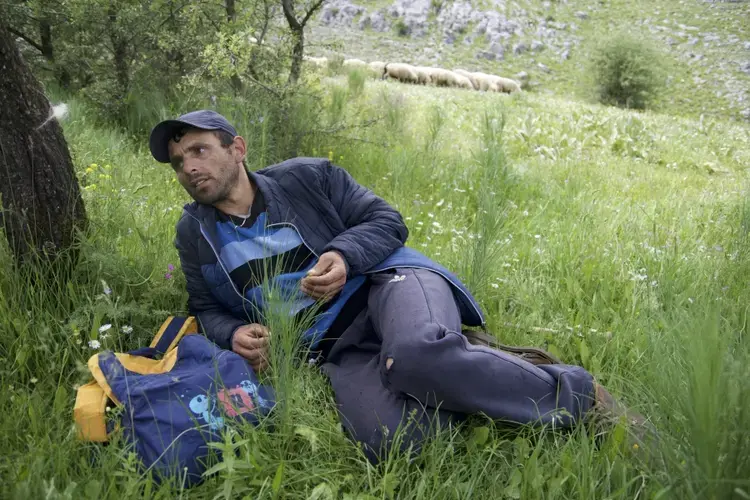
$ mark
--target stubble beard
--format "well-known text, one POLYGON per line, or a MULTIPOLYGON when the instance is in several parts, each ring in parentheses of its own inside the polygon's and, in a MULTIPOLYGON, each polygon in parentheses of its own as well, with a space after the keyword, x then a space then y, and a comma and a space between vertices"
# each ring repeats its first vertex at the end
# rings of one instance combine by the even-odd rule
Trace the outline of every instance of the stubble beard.
POLYGON ((227 199, 230 193, 232 188, 237 182, 239 178, 239 173, 235 164, 227 164, 220 170, 219 174, 211 179, 216 183, 215 189, 205 193, 200 192, 199 188, 195 187, 190 188, 189 193, 194 200, 200 203, 208 205, 214 205, 227 199))

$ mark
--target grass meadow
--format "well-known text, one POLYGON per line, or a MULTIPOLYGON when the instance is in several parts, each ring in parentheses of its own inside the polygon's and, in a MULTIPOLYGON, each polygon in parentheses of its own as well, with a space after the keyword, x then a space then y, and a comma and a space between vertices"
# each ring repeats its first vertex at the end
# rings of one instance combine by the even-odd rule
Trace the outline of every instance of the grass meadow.
MULTIPOLYGON (((278 388, 281 411, 258 427, 238 428, 226 435, 224 461, 214 464, 217 472, 196 488, 186 489, 178 482, 157 484, 139 470, 133 453, 116 435, 108 446, 78 442, 71 417, 76 388, 89 380, 85 361, 99 349, 126 350, 147 344, 167 315, 186 313, 186 291, 173 242, 174 226, 188 197, 167 166, 155 163, 147 150, 147 136, 131 136, 99 125, 83 103, 69 99, 70 116, 63 122, 92 227, 81 243, 81 263, 71 281, 48 288, 9 265, 0 268, 0 461, 0 498, 303 498, 308 499, 619 498, 750 498, 750 355, 747 328, 750 299, 750 208, 747 204, 750 126, 716 120, 630 112, 526 93, 510 96, 367 81, 355 75, 324 79, 324 113, 306 118, 337 132, 306 137, 301 155, 329 157, 400 210, 410 229, 408 244, 454 270, 470 287, 488 316, 490 330, 507 344, 543 346, 569 363, 585 366, 619 398, 648 417, 660 432, 661 441, 650 460, 628 446, 621 426, 598 447, 583 427, 567 434, 541 429, 506 430, 478 415, 467 424, 435 436, 414 461, 398 452, 374 467, 342 432, 327 381, 315 368, 295 361, 295 327, 278 328, 270 381, 278 388)), ((257 109, 229 101, 219 103, 250 143, 249 165, 253 170, 268 164, 267 145, 274 139, 257 109)))

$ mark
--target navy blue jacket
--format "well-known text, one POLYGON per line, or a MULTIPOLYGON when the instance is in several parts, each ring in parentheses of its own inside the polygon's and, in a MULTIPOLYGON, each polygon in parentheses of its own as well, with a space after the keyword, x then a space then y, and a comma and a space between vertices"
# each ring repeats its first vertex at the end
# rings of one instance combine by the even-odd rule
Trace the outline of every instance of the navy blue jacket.
MULTIPOLYGON (((400 214, 384 200, 357 182, 348 172, 325 159, 299 157, 247 174, 265 198, 268 224, 283 224, 293 226, 316 257, 333 249, 344 255, 349 278, 397 267, 412 267, 429 269, 442 275, 452 283, 464 326, 484 326, 485 322, 480 307, 467 289, 452 273, 415 250, 404 246, 408 236, 408 230, 400 214)), ((204 333, 221 348, 230 349, 233 332, 248 321, 243 313, 247 301, 236 287, 217 257, 216 210, 213 206, 193 202, 185 205, 183 215, 177 223, 175 243, 187 283, 189 313, 197 318, 204 333)))

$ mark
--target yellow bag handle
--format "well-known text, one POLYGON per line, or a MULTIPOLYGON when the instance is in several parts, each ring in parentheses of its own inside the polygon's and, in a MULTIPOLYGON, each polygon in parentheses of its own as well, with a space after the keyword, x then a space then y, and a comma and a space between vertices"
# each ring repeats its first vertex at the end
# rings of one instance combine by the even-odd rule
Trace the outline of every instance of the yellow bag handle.
MULTIPOLYGON (((78 431, 78 439, 85 441, 102 442, 108 441, 108 436, 106 428, 106 411, 108 404, 113 403, 117 405, 121 404, 114 395, 98 365, 98 354, 94 354, 87 363, 94 379, 78 389, 74 409, 74 418, 78 431)), ((176 348, 179 342, 185 335, 198 333, 197 324, 193 316, 183 317, 169 316, 162 325, 149 346, 156 349, 165 355, 159 360, 155 360, 123 353, 115 353, 119 360, 130 369, 139 373, 163 373, 172 369, 177 358, 176 348)))

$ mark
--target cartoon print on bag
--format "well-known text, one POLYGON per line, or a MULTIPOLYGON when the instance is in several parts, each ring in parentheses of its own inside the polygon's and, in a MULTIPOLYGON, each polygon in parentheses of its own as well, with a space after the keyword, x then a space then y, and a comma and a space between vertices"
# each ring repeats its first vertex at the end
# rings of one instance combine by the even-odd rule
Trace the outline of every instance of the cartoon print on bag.
POLYGON ((215 430, 219 429, 223 427, 223 418, 213 415, 215 408, 214 400, 205 395, 198 395, 190 400, 189 406, 192 412, 198 415, 209 425, 210 429, 215 430))
POLYGON ((240 387, 251 397, 255 400, 257 405, 266 408, 269 406, 265 399, 259 394, 258 387, 254 383, 249 380, 244 380, 240 382, 240 387))
POLYGON ((231 390, 225 389, 218 393, 218 398, 221 402, 228 416, 233 417, 252 411, 254 409, 254 405, 248 393, 239 386, 231 390))

